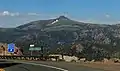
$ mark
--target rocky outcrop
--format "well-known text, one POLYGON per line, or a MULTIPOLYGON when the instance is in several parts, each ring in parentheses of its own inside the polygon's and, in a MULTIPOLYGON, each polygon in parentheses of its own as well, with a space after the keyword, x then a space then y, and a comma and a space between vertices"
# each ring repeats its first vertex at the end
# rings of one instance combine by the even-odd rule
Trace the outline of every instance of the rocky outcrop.
MULTIPOLYGON (((77 62, 78 61, 78 57, 74 56, 70 56, 64 55, 63 57, 64 61, 69 62, 73 62, 71 61, 77 62)), ((59 55, 53 55, 55 54, 49 56, 59 56, 59 59, 62 60, 62 55, 57 54, 59 55)), ((55 61, 55 59, 52 59, 52 61, 55 61)))

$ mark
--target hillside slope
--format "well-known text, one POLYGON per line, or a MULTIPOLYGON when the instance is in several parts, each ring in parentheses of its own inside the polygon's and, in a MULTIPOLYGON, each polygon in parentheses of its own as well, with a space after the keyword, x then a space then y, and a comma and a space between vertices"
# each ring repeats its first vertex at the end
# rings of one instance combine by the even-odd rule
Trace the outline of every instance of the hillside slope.
POLYGON ((42 40, 48 47, 55 48, 59 46, 59 44, 63 44, 67 46, 74 42, 76 43, 80 43, 84 45, 85 48, 88 42, 89 43, 93 44, 98 47, 111 50, 119 51, 120 39, 120 26, 119 24, 115 25, 94 24, 88 23, 78 22, 70 19, 64 16, 60 16, 60 17, 54 19, 44 20, 40 20, 31 22, 27 24, 22 25, 15 28, 8 28, 0 29, 0 41, 3 42, 15 42, 17 44, 19 43, 20 46, 24 46, 26 50, 28 50, 29 44, 40 44, 42 40), (114 47, 116 48, 113 48, 114 47))

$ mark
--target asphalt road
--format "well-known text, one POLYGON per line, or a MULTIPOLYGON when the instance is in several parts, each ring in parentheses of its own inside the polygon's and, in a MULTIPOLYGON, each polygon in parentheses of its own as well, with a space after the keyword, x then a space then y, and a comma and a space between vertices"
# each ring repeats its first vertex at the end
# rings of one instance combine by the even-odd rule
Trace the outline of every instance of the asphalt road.
POLYGON ((58 69, 48 67, 36 65, 28 64, 19 63, 15 62, 7 61, 9 62, 3 61, 4 62, 0 61, 0 70, 1 68, 4 69, 6 71, 59 71, 61 70, 56 70, 58 69))
POLYGON ((4 67, 5 71, 61 71, 59 70, 58 70, 46 67, 41 66, 37 66, 25 64, 20 64, 13 66, 5 68, 4 67))
POLYGON ((105 71, 100 69, 95 69, 83 66, 82 66, 78 63, 74 63, 60 62, 54 62, 46 61, 48 62, 38 61, 15 61, 13 65, 6 67, 4 67, 5 71, 105 71))

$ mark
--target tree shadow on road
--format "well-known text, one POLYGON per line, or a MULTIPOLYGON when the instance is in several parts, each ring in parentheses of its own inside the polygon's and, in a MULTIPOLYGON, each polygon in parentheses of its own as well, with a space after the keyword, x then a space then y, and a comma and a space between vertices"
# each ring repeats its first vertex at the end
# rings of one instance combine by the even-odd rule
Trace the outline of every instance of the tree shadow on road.
POLYGON ((9 67, 20 64, 22 63, 0 63, 0 68, 4 68, 9 67))

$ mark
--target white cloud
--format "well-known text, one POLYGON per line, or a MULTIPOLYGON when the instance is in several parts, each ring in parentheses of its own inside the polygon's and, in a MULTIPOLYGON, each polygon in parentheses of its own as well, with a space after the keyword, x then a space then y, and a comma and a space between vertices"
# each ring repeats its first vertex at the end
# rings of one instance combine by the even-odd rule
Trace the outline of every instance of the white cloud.
POLYGON ((0 13, 5 16, 5 15, 9 15, 11 14, 7 11, 2 12, 4 13, 0 13))
POLYGON ((116 22, 119 23, 120 23, 120 21, 116 22))
POLYGON ((110 15, 108 14, 105 15, 106 18, 110 18, 110 15))
POLYGON ((18 13, 12 13, 9 15, 13 16, 17 16, 21 15, 17 12, 18 13))
POLYGON ((17 16, 21 15, 24 16, 22 15, 26 16, 24 15, 33 16, 40 16, 42 14, 36 13, 27 13, 23 14, 18 12, 14 12, 4 11, 2 12, 0 12, 0 16, 17 16))
POLYGON ((7 11, 2 11, 4 12, 0 12, 0 16, 19 16, 19 13, 18 12, 14 13, 7 11))
POLYGON ((26 13, 14 12, 6 11, 2 11, 1 13, 0 11, 0 16, 13 16, 11 17, 16 16, 40 16, 49 17, 53 17, 55 15, 43 14, 31 12, 26 13))
POLYGON ((75 20, 77 21, 87 23, 97 23, 97 21, 92 19, 87 19, 85 20, 75 20))
POLYGON ((28 13, 28 15, 33 16, 39 16, 41 14, 37 13, 28 13))

